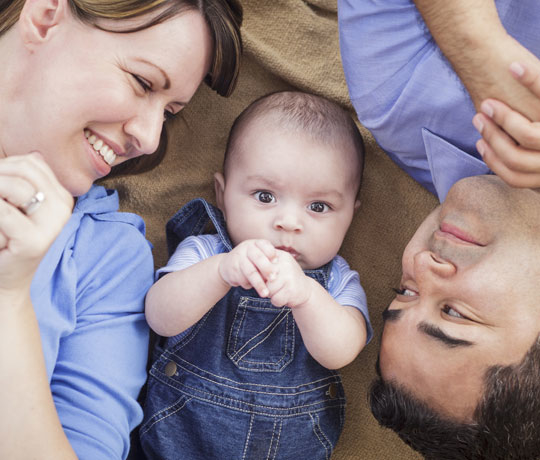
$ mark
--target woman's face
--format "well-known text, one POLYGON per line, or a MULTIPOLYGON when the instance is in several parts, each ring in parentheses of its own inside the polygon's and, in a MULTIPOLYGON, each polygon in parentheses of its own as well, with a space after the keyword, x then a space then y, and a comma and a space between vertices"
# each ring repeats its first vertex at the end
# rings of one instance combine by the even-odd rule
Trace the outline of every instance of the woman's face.
MULTIPOLYGON (((95 180, 109 174, 112 166, 144 154, 151 154, 157 149, 164 120, 167 116, 177 113, 188 103, 209 69, 213 46, 208 27, 198 11, 189 10, 161 24, 133 33, 113 33, 82 24, 65 11, 52 27, 22 31, 35 39, 25 41, 25 78, 19 85, 19 97, 10 101, 10 128, 4 131, 1 146, 6 155, 23 154, 33 150, 40 151, 63 185, 75 196, 84 194, 95 180)), ((148 18, 130 22, 102 22, 103 26, 109 29, 130 27, 148 18)), ((27 27, 20 20, 19 28, 27 27)))

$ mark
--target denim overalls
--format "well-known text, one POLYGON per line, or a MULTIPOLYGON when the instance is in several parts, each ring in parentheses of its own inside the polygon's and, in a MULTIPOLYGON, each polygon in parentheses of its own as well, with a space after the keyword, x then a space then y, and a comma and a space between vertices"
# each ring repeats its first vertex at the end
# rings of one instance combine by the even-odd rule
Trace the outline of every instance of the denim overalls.
MULTIPOLYGON (((202 319, 186 332, 159 342, 154 351, 154 362, 150 370, 144 419, 140 429, 141 443, 148 459, 214 460, 306 460, 329 459, 343 426, 345 399, 339 374, 323 367, 310 356, 304 345, 290 309, 274 307, 267 298, 259 298, 254 290, 232 288, 202 319)), ((167 224, 168 253, 173 252, 179 242, 187 236, 202 233, 210 220, 229 251, 231 247, 221 212, 201 199, 186 204, 167 224)), ((304 272, 327 288, 331 263, 319 269, 304 272)))

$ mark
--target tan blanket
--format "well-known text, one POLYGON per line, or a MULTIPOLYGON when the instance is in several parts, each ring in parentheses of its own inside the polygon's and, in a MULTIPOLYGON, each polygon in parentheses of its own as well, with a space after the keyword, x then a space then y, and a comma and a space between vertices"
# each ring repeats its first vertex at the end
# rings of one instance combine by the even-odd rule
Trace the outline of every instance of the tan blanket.
MULTIPOLYGON (((352 111, 340 61, 336 9, 336 0, 243 0, 245 17, 243 30, 245 53, 239 86, 230 99, 222 99, 204 86, 200 89, 184 112, 169 126, 170 140, 168 156, 157 169, 142 176, 109 180, 105 184, 120 190, 122 209, 142 214, 147 224, 147 236, 153 244, 156 267, 164 264, 167 260, 164 225, 177 209, 191 199, 201 196, 213 202, 213 172, 220 170, 227 134, 232 121, 251 100, 273 91, 294 88, 323 95, 345 106, 352 111)), ((342 370, 348 402, 345 428, 332 459, 403 460, 419 458, 391 432, 379 428, 369 411, 366 398, 368 386, 373 376, 381 328, 381 313, 393 296, 392 287, 398 287, 400 275, 400 261, 404 247, 422 220, 437 203, 435 198, 413 181, 387 158, 366 130, 361 128, 367 142, 366 168, 361 196, 362 205, 345 240, 341 253, 359 274, 366 293, 375 334, 375 338, 352 364, 342 370)))

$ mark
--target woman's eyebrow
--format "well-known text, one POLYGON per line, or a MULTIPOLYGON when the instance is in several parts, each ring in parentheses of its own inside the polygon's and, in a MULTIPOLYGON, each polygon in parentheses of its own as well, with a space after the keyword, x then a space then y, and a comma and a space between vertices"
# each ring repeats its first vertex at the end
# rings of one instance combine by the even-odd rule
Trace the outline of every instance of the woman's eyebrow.
MULTIPOLYGON (((163 87, 164 91, 170 89, 171 85, 171 81, 166 71, 159 66, 152 62, 142 58, 136 58, 137 61, 154 68, 162 75, 164 82, 163 87)), ((183 107, 187 105, 189 101, 174 101, 173 103, 179 105, 183 107)))
POLYGON ((441 342, 446 346, 450 348, 474 346, 474 343, 467 340, 455 338, 448 335, 441 329, 434 325, 430 324, 426 322, 420 322, 418 325, 418 330, 423 333, 441 342))
POLYGON ((167 73, 160 67, 154 63, 143 58, 136 58, 135 60, 144 64, 152 67, 159 71, 162 76, 164 80, 163 89, 170 89, 171 84, 170 79, 167 73))

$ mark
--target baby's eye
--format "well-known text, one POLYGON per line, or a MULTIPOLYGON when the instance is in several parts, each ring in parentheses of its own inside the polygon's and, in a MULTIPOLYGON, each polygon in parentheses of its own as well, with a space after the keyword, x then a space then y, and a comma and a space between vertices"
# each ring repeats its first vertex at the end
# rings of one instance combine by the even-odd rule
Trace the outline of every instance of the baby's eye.
POLYGON ((330 209, 328 205, 322 202, 314 202, 309 205, 309 209, 314 212, 319 213, 327 212, 330 209))
POLYGON ((449 305, 444 305, 443 310, 443 312, 449 316, 456 317, 454 318, 466 319, 468 319, 455 310, 449 305))
POLYGON ((271 203, 275 201, 275 199, 271 192, 264 191, 256 191, 254 195, 257 200, 263 203, 271 203))

